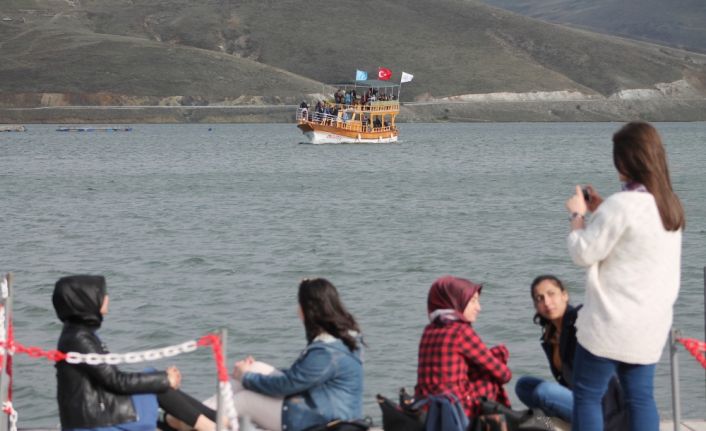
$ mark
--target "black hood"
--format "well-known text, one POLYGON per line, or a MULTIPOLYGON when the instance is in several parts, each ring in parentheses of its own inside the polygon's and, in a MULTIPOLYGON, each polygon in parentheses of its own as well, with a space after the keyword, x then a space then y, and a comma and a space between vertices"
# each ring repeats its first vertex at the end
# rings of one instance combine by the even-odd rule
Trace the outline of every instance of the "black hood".
POLYGON ((72 275, 60 279, 56 282, 53 294, 52 300, 54 308, 59 319, 65 323, 74 323, 97 327, 100 327, 103 317, 100 310, 107 291, 105 277, 94 275, 72 275))

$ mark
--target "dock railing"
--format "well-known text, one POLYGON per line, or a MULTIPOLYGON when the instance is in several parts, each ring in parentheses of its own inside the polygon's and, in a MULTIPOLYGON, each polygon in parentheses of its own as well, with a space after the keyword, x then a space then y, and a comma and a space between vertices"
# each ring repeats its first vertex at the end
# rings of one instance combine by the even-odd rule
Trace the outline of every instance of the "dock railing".
POLYGON ((356 132, 379 133, 395 131, 398 129, 394 126, 388 125, 379 126, 363 125, 362 121, 347 119, 345 113, 336 115, 323 113, 311 112, 306 108, 297 108, 296 119, 298 123, 311 123, 332 126, 336 128, 356 132))
MULTIPOLYGON (((704 368, 706 374, 706 352, 705 343, 694 340, 682 340, 680 331, 675 328, 671 328, 669 340, 670 342, 669 348, 670 352, 670 368, 672 399, 673 421, 675 431, 680 431, 681 417, 681 409, 678 356, 679 344, 683 344, 697 359, 701 363, 704 368)), ((704 333, 706 337, 706 266, 703 270, 704 280, 704 333)))
POLYGON ((238 431, 239 427, 236 410, 234 405, 232 388, 227 368, 225 347, 227 332, 225 328, 179 344, 137 352, 119 353, 92 353, 64 352, 57 350, 46 350, 36 346, 25 346, 14 338, 12 318, 13 277, 10 273, 0 278, 0 399, 3 416, 0 420, 0 431, 16 431, 18 414, 12 404, 12 367, 13 359, 18 353, 37 359, 45 359, 51 362, 65 361, 71 364, 85 364, 94 366, 103 364, 116 365, 125 363, 132 364, 157 360, 192 352, 200 348, 211 348, 217 372, 217 420, 216 427, 218 431, 238 431))
POLYGON ((678 357, 678 339, 680 334, 677 329, 672 328, 670 335, 670 357, 671 375, 672 397, 673 422, 675 431, 679 431, 681 420, 680 393, 678 357))
MULTIPOLYGON (((13 275, 9 273, 2 276, 0 280, 0 342, 5 342, 8 337, 8 331, 11 325, 12 305, 12 287, 13 275)), ((2 410, 5 411, 7 407, 5 402, 8 398, 10 389, 10 381, 11 375, 9 369, 11 365, 10 356, 4 347, 0 347, 0 404, 2 404, 2 410)), ((9 405, 9 410, 0 420, 0 431, 10 431, 14 409, 9 405)))

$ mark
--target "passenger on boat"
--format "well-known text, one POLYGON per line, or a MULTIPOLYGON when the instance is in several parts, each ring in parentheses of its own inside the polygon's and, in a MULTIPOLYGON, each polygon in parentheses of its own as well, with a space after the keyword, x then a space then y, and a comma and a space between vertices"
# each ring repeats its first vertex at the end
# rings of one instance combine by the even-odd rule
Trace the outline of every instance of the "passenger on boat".
MULTIPOLYGON (((214 431, 216 412, 179 390, 182 376, 176 367, 168 367, 166 371, 124 372, 114 365, 102 364, 95 365, 75 364, 62 361, 56 363, 57 377, 57 397, 62 430, 139 431, 152 431, 157 427, 172 430, 172 426, 203 431, 214 431), (158 423, 158 406, 167 413, 166 423, 158 423)), ((109 353, 96 332, 101 326, 109 305, 105 277, 92 275, 74 275, 61 278, 56 282, 52 298, 54 308, 63 325, 57 349, 64 352, 105 354, 109 353)))
POLYGON ((373 123, 373 127, 378 128, 382 127, 382 122, 380 118, 381 117, 375 117, 375 119, 373 123))
POLYGON ((673 306, 679 293, 682 232, 685 224, 684 209, 671 184, 664 146, 656 129, 648 123, 631 121, 613 135, 613 161, 619 178, 623 183, 622 191, 614 194, 604 200, 593 188, 589 188, 587 202, 579 185, 565 205, 570 215, 571 231, 567 239, 568 249, 573 261, 586 269, 586 294, 584 306, 576 321, 578 340, 574 364, 574 388, 573 429, 581 431, 602 429, 601 401, 612 375, 617 372, 626 395, 632 430, 655 431, 659 429, 659 416, 654 397, 654 378, 656 365, 662 354, 673 319, 673 306), (584 217, 589 210, 593 213, 587 221, 584 217))
POLYGON ((509 353, 506 347, 501 344, 488 349, 472 327, 481 309, 480 298, 482 286, 465 279, 447 276, 435 280, 430 289, 427 302, 428 317, 430 322, 425 328, 419 346, 416 394, 417 399, 428 395, 453 394, 460 400, 466 414, 472 419, 480 414, 480 397, 484 396, 510 407, 509 399, 503 385, 511 380, 511 372, 507 365, 509 353))
POLYGON ((323 102, 319 100, 315 106, 313 117, 313 121, 320 122, 324 117, 325 106, 323 102))
MULTIPOLYGON (((570 423, 572 419, 573 405, 573 374, 574 354, 577 342, 575 322, 582 305, 575 306, 570 305, 568 292, 562 282, 554 275, 540 275, 533 280, 530 291, 536 313, 533 321, 542 327, 541 344, 556 382, 547 381, 533 376, 522 376, 516 383, 515 390, 519 399, 530 408, 539 408, 547 414, 561 419, 570 423)), ((628 415, 619 381, 615 375, 611 380, 609 389, 602 401, 604 420, 604 428, 608 430, 621 431, 629 428, 628 415)))
POLYGON ((350 105, 352 101, 351 92, 349 91, 347 91, 344 96, 344 104, 346 105, 350 105))
POLYGON ((257 362, 251 357, 238 361, 233 369, 235 401, 236 408, 241 416, 247 416, 259 426, 269 430, 299 431, 337 419, 346 420, 360 419, 362 415, 363 367, 361 356, 363 345, 358 324, 342 303, 335 287, 326 278, 303 279, 299 286, 298 295, 298 314, 304 325, 307 345, 299 357, 288 369, 276 370, 271 366, 257 362))

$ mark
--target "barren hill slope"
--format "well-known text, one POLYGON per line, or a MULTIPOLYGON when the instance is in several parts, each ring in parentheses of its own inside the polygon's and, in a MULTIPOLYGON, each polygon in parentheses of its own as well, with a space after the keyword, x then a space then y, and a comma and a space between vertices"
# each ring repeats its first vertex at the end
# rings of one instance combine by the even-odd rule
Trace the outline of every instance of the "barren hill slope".
POLYGON ((677 47, 706 54, 706 3, 702 0, 623 0, 619 1, 611 0, 483 0, 487 3, 529 16, 548 21, 581 27, 607 33, 677 47))
POLYGON ((258 100, 289 102, 298 96, 324 91, 321 82, 333 83, 352 80, 356 68, 373 72, 381 65, 394 70, 393 79, 398 79, 402 70, 416 75, 414 81, 403 89, 403 100, 437 98, 473 93, 553 91, 579 91, 585 94, 609 95, 623 89, 652 88, 657 84, 683 80, 691 91, 703 92, 706 87, 706 56, 549 24, 469 0, 361 0, 355 3, 288 0, 95 0, 6 0, 10 4, 0 6, 0 16, 10 17, 13 21, 0 21, 0 92, 7 99, 18 93, 124 94, 136 100, 143 96, 155 97, 188 96, 206 104, 223 100, 258 100))

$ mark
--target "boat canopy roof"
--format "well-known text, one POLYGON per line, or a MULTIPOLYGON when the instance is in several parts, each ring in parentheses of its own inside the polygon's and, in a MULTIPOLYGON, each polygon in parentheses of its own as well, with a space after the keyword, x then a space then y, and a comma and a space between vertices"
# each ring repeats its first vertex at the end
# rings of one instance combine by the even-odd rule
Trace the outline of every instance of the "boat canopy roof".
POLYGON ((344 83, 336 84, 331 85, 340 87, 343 86, 352 87, 389 88, 395 88, 401 85, 398 83, 387 81, 371 79, 372 80, 361 80, 344 83))

